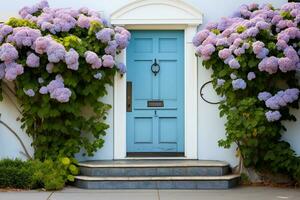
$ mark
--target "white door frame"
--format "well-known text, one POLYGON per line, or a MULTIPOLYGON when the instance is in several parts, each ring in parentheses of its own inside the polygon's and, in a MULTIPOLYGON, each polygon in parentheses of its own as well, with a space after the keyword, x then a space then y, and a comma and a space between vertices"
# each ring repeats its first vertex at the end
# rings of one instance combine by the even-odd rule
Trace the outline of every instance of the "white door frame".
MULTIPOLYGON (((184 139, 185 145, 185 154, 184 158, 189 159, 197 159, 198 148, 197 147, 198 142, 197 131, 197 61, 193 47, 192 40, 197 30, 197 26, 202 23, 202 14, 194 7, 180 0, 137 0, 114 12, 111 17, 111 24, 122 26, 130 30, 184 30, 184 100, 184 131, 185 135, 184 139), (153 15, 153 11, 155 11, 155 16, 153 15)), ((114 159, 126 159, 126 78, 126 74, 122 76, 117 74, 114 79, 114 155, 114 159)), ((119 55, 117 59, 122 62, 126 63, 126 50, 119 55)))

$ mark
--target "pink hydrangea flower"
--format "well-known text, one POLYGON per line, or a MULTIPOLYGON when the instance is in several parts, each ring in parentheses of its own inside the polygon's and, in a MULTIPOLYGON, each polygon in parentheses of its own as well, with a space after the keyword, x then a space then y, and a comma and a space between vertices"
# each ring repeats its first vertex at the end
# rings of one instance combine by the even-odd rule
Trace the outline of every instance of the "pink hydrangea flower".
POLYGON ((26 61, 26 65, 29 67, 36 68, 34 67, 39 67, 40 63, 40 57, 33 53, 30 53, 27 58, 26 61))
POLYGON ((225 49, 220 50, 218 54, 219 57, 224 60, 226 59, 231 55, 232 55, 230 50, 225 48, 225 49))
POLYGON ((48 63, 46 66, 46 71, 51 74, 53 72, 54 64, 52 63, 48 63))
POLYGON ((278 58, 277 58, 273 56, 269 57, 267 57, 262 60, 259 64, 258 67, 260 71, 265 71, 269 73, 269 74, 273 74, 277 72, 278 70, 278 58))

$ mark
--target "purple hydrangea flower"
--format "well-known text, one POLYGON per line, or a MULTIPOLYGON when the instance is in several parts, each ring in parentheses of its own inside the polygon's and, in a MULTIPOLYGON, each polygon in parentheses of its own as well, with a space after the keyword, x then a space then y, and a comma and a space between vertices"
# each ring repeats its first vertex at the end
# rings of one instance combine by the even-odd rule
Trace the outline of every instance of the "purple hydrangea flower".
POLYGON ((110 28, 105 28, 96 33, 96 36, 99 41, 100 39, 102 43, 106 43, 110 41, 111 41, 112 35, 114 34, 114 30, 110 28))
POLYGON ((48 92, 48 88, 46 86, 42 86, 39 90, 39 93, 42 94, 47 94, 48 92))
POLYGON ((7 42, 13 42, 17 45, 15 46, 21 47, 25 46, 27 47, 31 47, 36 39, 39 37, 41 37, 41 33, 40 30, 27 27, 17 27, 13 29, 13 32, 7 40, 9 41, 7 42))
POLYGON ((86 51, 84 55, 87 63, 92 65, 92 69, 99 69, 102 65, 102 61, 95 52, 90 51, 86 51))
POLYGON ((245 53, 245 49, 243 48, 238 48, 234 50, 234 54, 237 56, 239 56, 245 53))
POLYGON ((267 22, 263 21, 259 21, 256 25, 257 28, 261 30, 263 30, 270 29, 271 25, 267 22))
POLYGON ((255 27, 252 27, 250 28, 243 33, 244 35, 244 37, 242 38, 246 39, 248 37, 257 37, 255 36, 259 33, 259 29, 255 27))
POLYGON ((288 45, 286 41, 282 40, 277 40, 277 41, 276 45, 278 50, 282 50, 286 48, 288 45))
POLYGON ((102 74, 99 72, 95 74, 92 76, 96 79, 100 80, 102 78, 102 74))
POLYGON ((229 46, 230 44, 227 38, 221 38, 217 40, 216 45, 217 46, 229 46))
POLYGON ((22 74, 24 73, 24 69, 23 66, 14 62, 8 64, 4 64, 6 65, 5 72, 5 78, 6 80, 11 81, 15 80, 17 76, 22 74))
POLYGON ((9 34, 13 31, 13 28, 11 26, 7 25, 3 25, 2 27, 1 25, 0 31, 0 35, 3 37, 7 36, 9 34))
POLYGON ((120 73, 123 74, 125 74, 127 70, 126 65, 123 63, 118 63, 117 65, 117 69, 118 68, 120 73))
POLYGON ((24 93, 28 96, 31 97, 35 96, 35 93, 33 89, 29 89, 27 90, 23 89, 24 93))
POLYGON ((217 79, 217 86, 221 87, 222 86, 224 85, 226 81, 223 79, 217 79))
POLYGON ((207 30, 201 30, 203 31, 199 31, 193 39, 193 42, 194 46, 198 46, 208 37, 210 32, 207 30))
POLYGON ((293 89, 288 89, 284 91, 280 91, 278 92, 273 96, 265 101, 265 103, 267 107, 275 110, 280 109, 280 107, 284 107, 287 106, 288 103, 292 103, 297 100, 299 99, 299 89, 295 88, 291 88, 293 89))
POLYGON ((297 51, 291 46, 290 46, 284 49, 284 55, 288 58, 290 59, 295 63, 299 62, 300 59, 299 58, 297 51))
POLYGON ((232 73, 231 72, 230 77, 232 80, 237 79, 237 78, 236 74, 232 73))
POLYGON ((114 41, 110 41, 109 40, 108 45, 105 49, 105 53, 110 55, 115 56, 116 54, 117 49, 118 45, 116 42, 117 41, 112 40, 114 41))
POLYGON ((265 113, 265 115, 267 119, 267 121, 272 122, 280 120, 281 116, 280 112, 278 111, 269 111, 265 113))
POLYGON ((114 58, 110 55, 103 55, 102 60, 103 58, 103 67, 107 67, 112 68, 115 64, 114 58))
POLYGON ((265 101, 272 97, 272 94, 268 92, 260 92, 258 95, 258 99, 261 101, 265 101))
POLYGON ((60 44, 56 42, 51 42, 49 47, 47 49, 48 61, 54 63, 58 63, 59 61, 64 59, 66 52, 66 51, 63 45, 60 44))
POLYGON ((256 74, 253 72, 249 72, 247 75, 247 79, 250 81, 256 78, 256 74))
POLYGON ((123 49, 127 47, 129 43, 129 39, 128 36, 124 34, 116 33, 115 36, 115 40, 118 45, 118 48, 123 49))
POLYGON ((69 101, 70 98, 72 93, 70 89, 62 87, 63 88, 59 88, 55 89, 51 94, 50 92, 50 98, 55 99, 59 102, 62 103, 70 102, 69 101))
POLYGON ((209 57, 215 52, 216 48, 215 49, 214 45, 210 44, 206 44, 208 45, 202 46, 201 53, 200 51, 201 55, 201 56, 205 57, 209 57))
POLYGON ((239 69, 240 67, 240 66, 239 62, 235 59, 231 59, 228 63, 230 67, 230 68, 235 69, 239 69))
POLYGON ((269 57, 267 57, 262 60, 259 64, 258 67, 260 71, 265 71, 269 73, 269 74, 273 74, 277 72, 278 70, 278 61, 279 59, 273 56, 269 57))
POLYGON ((47 49, 52 41, 53 41, 51 37, 50 36, 46 36, 44 37, 39 37, 35 40, 34 45, 34 49, 36 53, 41 54, 46 53, 47 49))
POLYGON ((14 46, 8 43, 5 43, 0 46, 0 60, 6 62, 4 63, 8 63, 12 62, 18 58, 18 52, 14 46))
POLYGON ((294 61, 287 57, 282 57, 284 58, 280 58, 278 61, 279 68, 282 72, 286 72, 296 70, 296 65, 294 61))
POLYGON ((29 68, 30 67, 34 68, 39 67, 40 63, 40 57, 33 53, 30 53, 27 58, 26 60, 26 64, 29 68))
POLYGON ((73 70, 78 70, 79 64, 79 60, 78 62, 79 56, 79 55, 72 47, 65 55, 65 61, 67 65, 67 68, 73 70))
POLYGON ((245 81, 242 79, 237 79, 232 81, 232 86, 234 90, 237 90, 242 89, 242 90, 246 89, 247 85, 245 81))
POLYGON ((226 59, 231 55, 232 55, 230 50, 226 48, 221 50, 220 50, 218 54, 219 57, 224 60, 226 59))
POLYGON ((77 24, 79 27, 88 29, 90 26, 90 18, 86 16, 81 14, 78 19, 77 24))
POLYGON ((268 49, 264 48, 265 44, 264 43, 260 41, 257 41, 253 43, 252 48, 253 46, 253 51, 256 55, 256 57, 262 59, 266 57, 268 55, 269 51, 268 49))
POLYGON ((65 87, 64 86, 64 84, 61 80, 55 79, 56 80, 52 80, 47 86, 48 91, 49 93, 53 93, 56 89, 61 88, 65 87))

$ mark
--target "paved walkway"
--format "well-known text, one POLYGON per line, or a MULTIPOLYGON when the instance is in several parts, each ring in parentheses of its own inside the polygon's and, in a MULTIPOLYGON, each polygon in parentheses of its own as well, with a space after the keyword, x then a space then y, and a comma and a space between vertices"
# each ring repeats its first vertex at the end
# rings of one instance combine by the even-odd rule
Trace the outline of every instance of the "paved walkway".
POLYGON ((300 200, 300 189, 271 188, 269 187, 241 187, 229 190, 85 190, 74 188, 67 188, 61 191, 55 192, 26 191, 22 192, 4 192, 0 193, 0 200, 279 200, 283 199, 292 200, 300 200))

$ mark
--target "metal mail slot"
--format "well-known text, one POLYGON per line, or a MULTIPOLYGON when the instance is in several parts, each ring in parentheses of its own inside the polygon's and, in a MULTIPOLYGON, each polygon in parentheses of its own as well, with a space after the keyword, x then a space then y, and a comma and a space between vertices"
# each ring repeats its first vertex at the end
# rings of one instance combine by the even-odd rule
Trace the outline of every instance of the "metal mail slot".
POLYGON ((160 100, 151 100, 147 102, 147 106, 150 107, 164 107, 164 101, 160 100))

